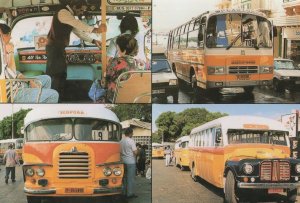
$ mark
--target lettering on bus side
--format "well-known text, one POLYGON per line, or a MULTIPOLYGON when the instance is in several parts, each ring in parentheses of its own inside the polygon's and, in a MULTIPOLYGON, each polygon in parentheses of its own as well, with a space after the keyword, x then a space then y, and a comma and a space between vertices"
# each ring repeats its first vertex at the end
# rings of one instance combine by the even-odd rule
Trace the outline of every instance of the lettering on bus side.
POLYGON ((255 124, 244 124, 243 127, 247 129, 262 129, 266 130, 269 129, 269 126, 265 125, 255 124))

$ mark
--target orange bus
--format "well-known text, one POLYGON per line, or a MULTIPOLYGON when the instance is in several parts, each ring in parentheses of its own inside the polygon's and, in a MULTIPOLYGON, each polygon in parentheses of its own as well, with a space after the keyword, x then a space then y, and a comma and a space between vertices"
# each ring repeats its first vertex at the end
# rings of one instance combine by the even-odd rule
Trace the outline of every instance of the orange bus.
POLYGON ((246 92, 252 92, 255 86, 266 85, 271 85, 273 77, 273 48, 272 44, 273 34, 271 22, 266 17, 263 13, 251 11, 227 10, 221 11, 206 12, 177 27, 169 32, 167 51, 167 56, 177 77, 189 83, 193 88, 196 97, 205 91, 201 90, 218 91, 222 88, 231 87, 243 87, 246 92))
POLYGON ((15 150, 18 156, 19 160, 19 161, 22 165, 23 161, 22 158, 22 154, 24 139, 22 138, 15 138, 17 139, 12 139, 0 140, 0 159, 2 163, 3 161, 3 157, 5 152, 7 151, 10 144, 13 144, 15 150))
POLYGON ((164 158, 164 146, 162 144, 156 143, 152 143, 152 158, 164 158))
POLYGON ((191 177, 195 180, 199 177, 219 188, 223 188, 226 202, 233 203, 237 202, 253 193, 265 194, 280 193, 286 192, 289 202, 295 202, 297 195, 297 189, 300 185, 300 160, 290 158, 290 147, 288 136, 288 130, 278 121, 266 118, 247 116, 227 116, 212 121, 191 130, 189 151, 190 149, 190 161, 191 177))
POLYGON ((189 168, 189 148, 188 150, 189 141, 190 137, 188 136, 183 136, 176 140, 174 153, 175 159, 175 165, 180 167, 180 168, 182 171, 189 168))
POLYGON ((24 189, 29 203, 34 202, 40 202, 44 198, 54 196, 70 197, 75 196, 89 197, 94 196, 98 196, 117 195, 122 193, 122 179, 124 172, 124 168, 120 158, 120 153, 121 125, 119 120, 113 112, 97 105, 53 105, 51 106, 37 108, 29 112, 25 118, 24 123, 24 133, 25 143, 23 149, 23 157, 24 189))

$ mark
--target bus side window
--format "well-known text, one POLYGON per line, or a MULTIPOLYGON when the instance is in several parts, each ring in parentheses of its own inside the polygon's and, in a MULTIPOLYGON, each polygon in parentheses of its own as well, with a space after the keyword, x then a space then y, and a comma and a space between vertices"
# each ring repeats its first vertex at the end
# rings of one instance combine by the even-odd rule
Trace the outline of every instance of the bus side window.
POLYGON ((215 142, 217 144, 214 146, 221 146, 222 142, 222 133, 220 128, 219 128, 217 129, 216 130, 215 142))

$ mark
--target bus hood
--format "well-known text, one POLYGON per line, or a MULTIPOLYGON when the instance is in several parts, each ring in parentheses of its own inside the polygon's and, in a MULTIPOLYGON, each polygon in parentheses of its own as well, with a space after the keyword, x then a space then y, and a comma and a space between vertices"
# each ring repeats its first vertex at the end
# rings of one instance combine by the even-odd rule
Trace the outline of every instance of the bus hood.
POLYGON ((273 145, 263 145, 257 144, 253 145, 245 144, 246 145, 241 144, 239 145, 234 145, 230 146, 225 149, 227 155, 226 159, 232 161, 238 161, 246 158, 249 159, 253 158, 254 159, 267 159, 282 158, 286 158, 290 157, 290 151, 289 147, 285 146, 273 145))

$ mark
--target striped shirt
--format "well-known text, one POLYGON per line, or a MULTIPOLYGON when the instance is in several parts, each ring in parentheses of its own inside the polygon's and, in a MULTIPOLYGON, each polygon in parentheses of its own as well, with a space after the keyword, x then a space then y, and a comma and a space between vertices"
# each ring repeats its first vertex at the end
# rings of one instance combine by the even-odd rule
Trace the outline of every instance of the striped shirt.
MULTIPOLYGON (((12 102, 12 97, 14 98, 16 96, 17 92, 18 89, 22 87, 22 86, 21 82, 14 82, 6 81, 6 88, 7 100, 8 104, 10 102, 12 102), (12 93, 11 91, 12 88, 12 93)), ((17 73, 13 70, 9 68, 6 66, 4 70, 4 74, 6 79, 17 79, 17 73)))

